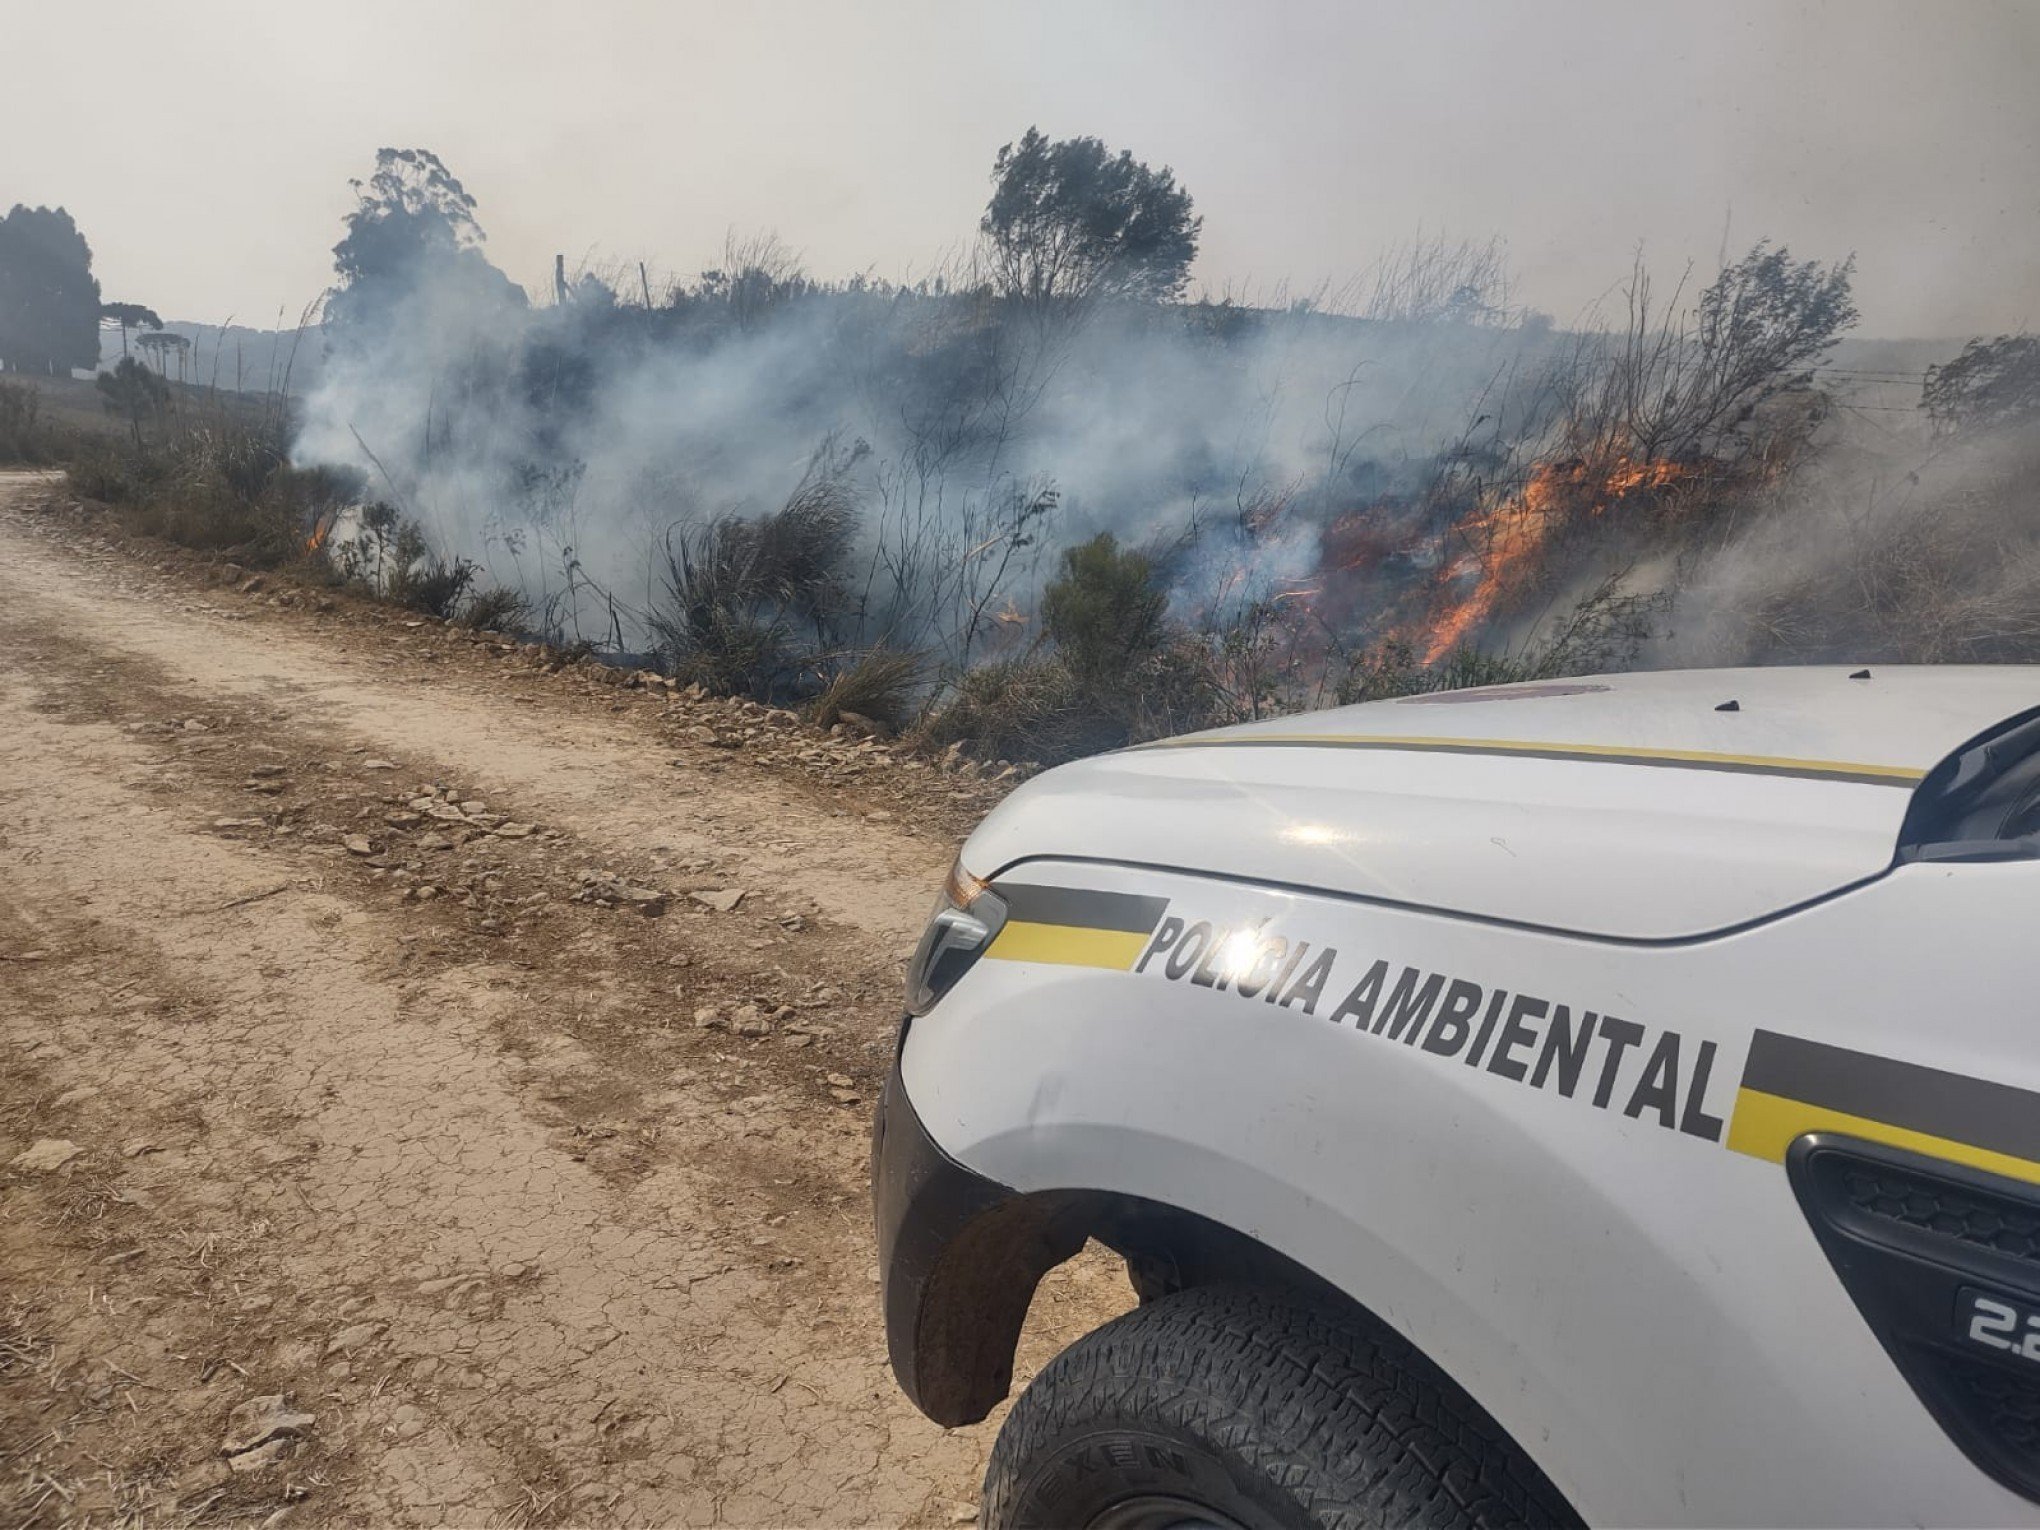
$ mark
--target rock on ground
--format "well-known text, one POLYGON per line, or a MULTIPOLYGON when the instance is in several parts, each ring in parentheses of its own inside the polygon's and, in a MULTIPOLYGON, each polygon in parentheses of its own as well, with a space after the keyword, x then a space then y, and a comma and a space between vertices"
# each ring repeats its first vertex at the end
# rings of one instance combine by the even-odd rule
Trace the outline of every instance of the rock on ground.
POLYGON ((52 1172, 62 1168, 80 1154, 81 1150, 72 1141, 61 1139, 41 1139, 9 1162, 11 1167, 31 1172, 52 1172))

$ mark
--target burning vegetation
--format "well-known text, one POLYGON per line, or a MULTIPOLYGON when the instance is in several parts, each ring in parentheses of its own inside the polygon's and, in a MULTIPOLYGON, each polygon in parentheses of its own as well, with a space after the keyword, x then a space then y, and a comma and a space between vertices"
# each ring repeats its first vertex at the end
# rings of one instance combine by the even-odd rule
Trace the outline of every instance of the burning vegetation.
POLYGON ((322 378, 306 398, 137 393, 124 404, 128 439, 73 454, 79 488, 127 504, 146 529, 262 561, 294 562, 418 609, 669 672, 718 692, 841 715, 996 757, 1044 759, 1302 706, 1638 663, 2032 656, 2040 634, 2040 536, 2023 516, 2040 394, 2030 337, 1982 339, 1928 375, 1916 421, 1872 436, 1821 370, 1855 319, 1852 260, 1823 264, 1761 242, 1699 289, 1659 294, 1639 261, 1620 312, 1566 330, 1510 304, 1501 247, 1432 240, 1405 246, 1344 300, 1271 307, 1181 296, 1202 222, 1174 177, 1088 141, 1027 137, 1000 153, 977 258, 914 285, 816 282, 776 240, 731 241, 718 268, 656 289, 644 266, 556 275, 551 304, 539 307, 488 263, 475 201, 434 155, 386 149, 348 219, 324 321, 322 378))

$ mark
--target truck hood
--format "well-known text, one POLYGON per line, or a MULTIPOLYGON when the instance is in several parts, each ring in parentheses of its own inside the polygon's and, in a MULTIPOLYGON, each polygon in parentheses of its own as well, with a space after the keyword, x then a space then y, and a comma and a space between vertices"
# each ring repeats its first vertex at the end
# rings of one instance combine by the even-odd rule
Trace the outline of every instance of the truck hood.
POLYGON ((1621 941, 1674 941, 1719 932, 1842 889, 1888 870, 1914 789, 1930 769, 1972 738, 2040 704, 2040 667, 1832 667, 1659 672, 1543 682, 1407 697, 1185 736, 1059 767, 1020 788, 985 821, 964 848, 965 866, 982 877, 1039 857, 1152 865, 1282 884, 1621 941))

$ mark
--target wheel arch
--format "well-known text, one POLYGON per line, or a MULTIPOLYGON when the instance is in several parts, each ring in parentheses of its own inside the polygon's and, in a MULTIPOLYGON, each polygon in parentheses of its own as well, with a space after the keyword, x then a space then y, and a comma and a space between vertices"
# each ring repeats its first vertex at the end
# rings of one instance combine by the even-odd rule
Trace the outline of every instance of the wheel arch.
POLYGON ((1126 1193, 1088 1190, 1050 1190, 1007 1196, 973 1214, 934 1252, 919 1287, 910 1354, 895 1357, 904 1362, 902 1379, 922 1412, 948 1428, 980 1421, 1007 1396, 1020 1332, 1042 1278, 1094 1239, 1125 1259, 1134 1290, 1143 1302, 1172 1292, 1222 1281, 1303 1290, 1352 1308, 1366 1322, 1380 1321, 1334 1286, 1275 1249, 1199 1214, 1126 1193))
POLYGON ((1046 1190, 1010 1196, 976 1214, 945 1244, 923 1283, 908 1384, 915 1401, 935 1421, 951 1427, 980 1421, 1008 1396, 1020 1332, 1042 1278, 1094 1240, 1125 1259, 1133 1289, 1143 1304, 1181 1291, 1210 1286, 1251 1286, 1305 1295, 1335 1311, 1343 1321, 1406 1347, 1522 1457, 1522 1461, 1562 1502, 1563 1496, 1531 1452, 1415 1341, 1338 1286, 1262 1240, 1193 1211, 1122 1191, 1046 1190))

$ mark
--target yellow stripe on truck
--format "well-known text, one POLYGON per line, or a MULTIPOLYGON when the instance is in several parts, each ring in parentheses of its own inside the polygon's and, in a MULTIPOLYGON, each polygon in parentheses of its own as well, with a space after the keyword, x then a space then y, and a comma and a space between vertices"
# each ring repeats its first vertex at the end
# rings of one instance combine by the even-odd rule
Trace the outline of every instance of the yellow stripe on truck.
POLYGON ((1910 787, 1925 778, 1925 769, 1883 764, 1709 751, 1528 740, 1426 736, 1300 733, 1267 733, 1227 736, 1191 735, 1134 746, 1136 750, 1166 749, 1319 747, 1370 750, 1499 755, 1751 773, 1910 787))
POLYGON ((989 959, 1085 966, 1120 971, 1130 971, 1150 936, 1146 933, 1008 920, 985 954, 989 959))
POLYGON ((2033 1183, 2040 1183, 2040 1163, 1884 1122, 1744 1087, 1739 1090, 1726 1144, 1732 1150, 1767 1161, 1783 1163, 1792 1141, 1813 1131, 1835 1133, 1873 1141, 2033 1183))

